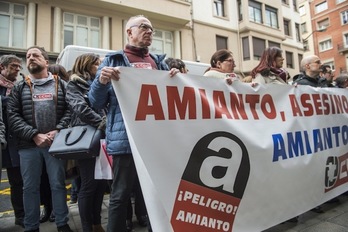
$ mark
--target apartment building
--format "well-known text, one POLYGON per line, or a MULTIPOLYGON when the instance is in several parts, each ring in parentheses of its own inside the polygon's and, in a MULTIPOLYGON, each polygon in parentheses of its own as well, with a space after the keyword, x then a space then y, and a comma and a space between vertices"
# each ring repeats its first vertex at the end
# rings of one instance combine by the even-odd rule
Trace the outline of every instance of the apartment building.
POLYGON ((268 0, 159 0, 144 1, 130 0, 125 1, 105 0, 29 0, 0 0, 0 29, 3 35, 0 39, 0 55, 14 53, 24 58, 26 48, 33 45, 39 45, 46 48, 53 63, 62 49, 69 44, 116 50, 123 48, 126 43, 125 28, 126 20, 131 16, 141 14, 147 16, 151 21, 156 30, 150 51, 154 53, 166 53, 168 57, 175 57, 187 60, 209 63, 211 55, 218 49, 227 48, 233 52, 236 62, 236 71, 246 75, 258 64, 262 51, 268 46, 279 46, 284 52, 285 66, 292 76, 299 72, 299 60, 302 59, 303 49, 300 32, 300 18, 297 4, 297 0, 284 0, 280 1, 268 0))
POLYGON ((260 1, 248 0, 250 1, 237 0, 238 8, 238 14, 239 26, 238 31, 239 35, 241 52, 240 55, 240 62, 242 62, 241 70, 245 73, 249 73, 258 63, 263 50, 267 47, 274 46, 280 47, 283 51, 283 55, 285 59, 283 67, 287 69, 292 77, 299 72, 299 63, 303 56, 303 48, 300 31, 300 18, 297 4, 297 0, 284 0, 280 1, 266 0, 260 1))
MULTIPOLYGON (((100 48, 117 50, 123 48, 126 43, 125 28, 125 24, 129 17, 141 14, 147 16, 153 24, 156 30, 151 48, 151 52, 158 53, 165 53, 169 56, 174 57, 183 57, 182 51, 188 50, 192 47, 191 30, 189 23, 191 20, 191 4, 184 0, 151 0, 151 2, 131 0, 124 1, 102 0, 36 0, 32 1, 18 0, 4 1, 0 0, 0 30, 2 35, 0 39, 0 55, 5 54, 14 53, 24 58, 26 48, 33 45, 43 46, 49 53, 52 63, 57 58, 58 54, 65 46, 70 44, 100 48)), ((192 60, 191 53, 185 52, 185 58, 192 60)))
POLYGON ((194 51, 196 59, 205 62, 209 62, 210 57, 217 49, 226 48, 233 52, 236 63, 235 71, 248 76, 251 71, 258 63, 262 53, 266 47, 273 46, 281 47, 285 59, 284 66, 292 76, 299 72, 299 63, 303 56, 303 46, 300 31, 300 24, 301 20, 298 11, 297 0, 284 0, 280 1, 266 0, 228 0, 214 0, 202 1, 192 0, 192 7, 193 8, 192 21, 195 47, 194 51))
POLYGON ((307 26, 308 28, 307 33, 302 34, 307 37, 304 42, 306 50, 306 53, 314 54, 318 55, 324 64, 330 65, 335 72, 336 76, 342 73, 347 73, 348 65, 348 0, 312 0, 310 1, 302 1, 300 6, 301 18, 306 20, 302 23, 304 31, 307 26))

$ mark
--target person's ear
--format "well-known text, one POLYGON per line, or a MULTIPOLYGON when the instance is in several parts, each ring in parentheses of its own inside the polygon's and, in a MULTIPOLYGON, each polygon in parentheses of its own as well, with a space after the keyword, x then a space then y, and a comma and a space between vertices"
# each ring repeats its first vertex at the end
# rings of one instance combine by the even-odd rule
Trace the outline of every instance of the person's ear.
POLYGON ((132 33, 132 29, 130 28, 126 30, 127 36, 130 36, 132 33))
POLYGON ((223 63, 221 61, 217 61, 216 63, 216 67, 219 68, 221 67, 221 63, 223 63))

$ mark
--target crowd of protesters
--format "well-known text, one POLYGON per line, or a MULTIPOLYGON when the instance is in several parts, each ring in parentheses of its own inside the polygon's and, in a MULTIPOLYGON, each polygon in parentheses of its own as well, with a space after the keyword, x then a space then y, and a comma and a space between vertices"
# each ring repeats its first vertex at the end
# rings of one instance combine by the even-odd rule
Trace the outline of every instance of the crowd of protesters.
MULTIPOLYGON (((0 141, 2 149, 2 167, 6 168, 11 190, 11 201, 15 216, 15 224, 21 226, 27 231, 39 231, 40 224, 48 221, 55 222, 59 232, 68 232, 72 231, 68 223, 68 215, 66 181, 66 162, 55 158, 48 154, 49 148, 60 129, 70 126, 85 124, 105 128, 107 153, 113 157, 113 180, 109 183, 110 197, 107 228, 108 232, 132 230, 132 201, 135 201, 135 213, 140 225, 147 226, 149 231, 152 231, 137 174, 121 110, 110 80, 119 80, 120 71, 118 66, 167 70, 172 78, 177 72, 189 73, 184 63, 179 59, 169 58, 165 59, 165 55, 155 55, 149 52, 154 32, 151 22, 145 16, 139 15, 130 18, 126 25, 127 44, 124 49, 115 52, 102 59, 96 54, 90 53, 79 55, 69 73, 60 65, 49 65, 48 55, 44 48, 35 45, 27 49, 26 66, 30 74, 17 81, 22 69, 22 59, 14 55, 3 55, 0 59, 0 91, 2 110, 0 116, 0 141), (42 211, 40 205, 44 206, 42 211)), ((224 49, 216 51, 211 57, 210 66, 202 76, 225 79, 229 85, 234 81, 252 82, 252 84, 283 84, 308 85, 316 87, 327 87, 348 88, 348 76, 344 73, 335 78, 330 66, 322 64, 318 56, 312 55, 304 58, 301 62, 301 73, 291 78, 283 66, 284 60, 281 49, 277 47, 265 48, 260 61, 247 78, 242 78, 233 72, 236 65, 231 51, 224 49)), ((106 180, 94 180, 95 157, 76 161, 80 176, 80 181, 78 194, 71 199, 71 203, 78 203, 83 232, 101 232, 105 231, 101 224, 101 207, 108 184, 106 180)), ((314 211, 321 212, 320 205, 314 211)))

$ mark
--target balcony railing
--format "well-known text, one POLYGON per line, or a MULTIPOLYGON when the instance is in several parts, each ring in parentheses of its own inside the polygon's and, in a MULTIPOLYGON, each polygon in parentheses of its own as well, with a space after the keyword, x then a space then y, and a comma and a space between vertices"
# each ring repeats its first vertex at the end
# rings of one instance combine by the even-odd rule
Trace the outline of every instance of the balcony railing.
POLYGON ((342 54, 347 53, 348 51, 348 44, 346 42, 342 42, 342 43, 337 44, 338 52, 342 54))

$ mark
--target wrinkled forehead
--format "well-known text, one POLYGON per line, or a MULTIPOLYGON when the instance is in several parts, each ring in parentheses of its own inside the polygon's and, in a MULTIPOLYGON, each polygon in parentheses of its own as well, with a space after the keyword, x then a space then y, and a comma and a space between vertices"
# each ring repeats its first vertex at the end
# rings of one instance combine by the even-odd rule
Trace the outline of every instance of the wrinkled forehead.
POLYGON ((32 48, 27 51, 27 55, 30 54, 38 54, 42 55, 41 49, 40 51, 38 48, 32 48))
POLYGON ((152 26, 151 22, 146 18, 142 17, 137 17, 139 18, 135 18, 128 23, 130 25, 128 26, 133 25, 138 25, 143 24, 141 23, 147 24, 151 26, 152 26))

